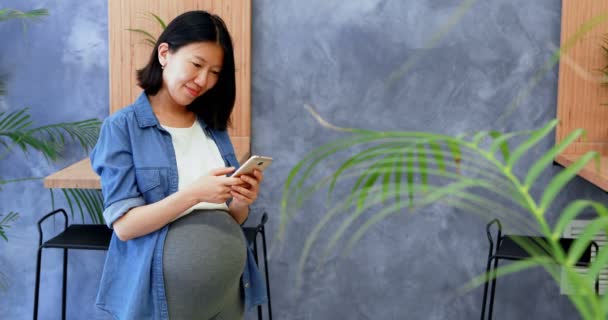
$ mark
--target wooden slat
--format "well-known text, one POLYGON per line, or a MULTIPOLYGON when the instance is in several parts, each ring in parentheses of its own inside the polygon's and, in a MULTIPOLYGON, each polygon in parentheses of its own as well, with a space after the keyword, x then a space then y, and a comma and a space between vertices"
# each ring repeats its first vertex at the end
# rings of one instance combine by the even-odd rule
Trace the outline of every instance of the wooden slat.
MULTIPOLYGON (((569 49, 563 52, 560 61, 558 88, 558 105, 557 116, 560 122, 556 132, 556 142, 560 141, 572 131, 578 128, 583 128, 587 130, 587 137, 584 143, 608 143, 608 127, 605 123, 608 119, 608 107, 601 104, 608 103, 608 88, 602 85, 600 80, 601 74, 597 71, 608 64, 608 59, 604 54, 602 46, 608 27, 608 18, 584 35, 569 49)), ((562 47, 581 30, 582 25, 596 17, 608 14, 608 1, 584 0, 562 0, 562 18, 561 43, 562 47)), ((564 152, 569 154, 577 152, 576 142, 571 148, 564 152)))
POLYGON ((608 65, 608 60, 602 49, 608 28, 608 19, 604 18, 599 24, 585 34, 569 49, 565 47, 582 29, 583 25, 599 17, 608 15, 608 1, 584 0, 562 0, 561 45, 561 51, 558 83, 557 116, 560 121, 556 131, 556 143, 558 143, 575 129, 582 128, 586 130, 588 136, 571 144, 561 155, 556 158, 556 162, 566 167, 570 165, 583 154, 590 151, 597 151, 602 155, 600 172, 595 169, 594 164, 590 164, 579 173, 580 176, 608 192, 608 127, 606 123, 608 119, 608 107, 604 105, 608 103, 608 87, 601 84, 601 73, 597 71, 608 65))
MULTIPOLYGON (((143 42, 144 36, 125 30, 129 28, 146 30, 157 36, 162 32, 160 26, 148 16, 149 12, 157 14, 167 23, 183 12, 193 10, 205 10, 219 15, 225 21, 232 36, 235 50, 236 80, 237 90, 235 109, 231 117, 232 125, 228 130, 234 145, 237 158, 240 162, 249 157, 251 134, 250 124, 251 92, 251 0, 140 0, 109 0, 108 7, 109 46, 110 114, 132 103, 142 91, 137 85, 135 71, 146 64, 152 51, 151 47, 143 42)), ((45 178, 44 185, 49 188, 100 188, 99 179, 91 169, 89 161, 85 159, 45 178)))

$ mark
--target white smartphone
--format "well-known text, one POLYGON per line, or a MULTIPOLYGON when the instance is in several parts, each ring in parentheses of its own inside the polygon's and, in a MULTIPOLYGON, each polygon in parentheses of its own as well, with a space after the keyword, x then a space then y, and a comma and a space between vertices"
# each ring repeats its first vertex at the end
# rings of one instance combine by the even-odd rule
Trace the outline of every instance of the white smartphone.
POLYGON ((272 163, 273 159, 271 157, 267 157, 263 156, 253 155, 234 172, 231 176, 233 177, 237 177, 244 174, 248 174, 252 175, 255 169, 262 171, 268 167, 272 163))

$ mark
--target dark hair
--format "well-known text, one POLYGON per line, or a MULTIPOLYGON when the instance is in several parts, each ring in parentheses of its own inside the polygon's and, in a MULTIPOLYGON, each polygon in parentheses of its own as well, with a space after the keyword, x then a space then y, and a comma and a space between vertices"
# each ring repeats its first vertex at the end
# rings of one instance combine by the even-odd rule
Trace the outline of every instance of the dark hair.
POLYGON ((204 94, 193 101, 187 108, 203 118, 206 124, 214 129, 225 130, 230 122, 230 115, 234 107, 236 94, 234 54, 231 37, 224 22, 219 16, 211 14, 205 11, 191 11, 182 14, 171 21, 159 37, 147 65, 143 68, 137 71, 138 85, 149 95, 154 95, 162 88, 162 69, 158 57, 158 46, 162 43, 167 43, 171 52, 175 52, 183 46, 197 42, 215 42, 223 49, 223 64, 216 84, 204 94))

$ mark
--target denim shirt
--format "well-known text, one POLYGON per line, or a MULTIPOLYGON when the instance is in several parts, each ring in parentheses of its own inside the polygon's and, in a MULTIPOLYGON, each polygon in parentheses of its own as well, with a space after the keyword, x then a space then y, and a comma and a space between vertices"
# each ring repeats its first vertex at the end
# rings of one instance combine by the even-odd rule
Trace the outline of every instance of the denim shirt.
MULTIPOLYGON (((111 229, 113 223, 131 208, 156 202, 176 192, 178 188, 178 176, 176 158, 170 134, 162 128, 153 112, 146 94, 142 93, 133 104, 116 112, 103 122, 99 139, 90 156, 93 169, 101 178, 104 207, 103 217, 111 229)), ((168 309, 165 292, 162 261, 164 243, 169 227, 167 225, 155 232, 127 241, 121 241, 113 232, 101 279, 96 304, 100 308, 112 314, 115 319, 145 319, 164 320, 168 319, 168 309)), ((241 279, 244 292, 245 308, 248 310, 267 301, 265 285, 255 262, 251 248, 247 245, 247 259, 241 279)), ((226 166, 239 166, 227 131, 214 130, 208 127, 200 117, 199 122, 205 131, 209 133, 217 145, 226 166)))

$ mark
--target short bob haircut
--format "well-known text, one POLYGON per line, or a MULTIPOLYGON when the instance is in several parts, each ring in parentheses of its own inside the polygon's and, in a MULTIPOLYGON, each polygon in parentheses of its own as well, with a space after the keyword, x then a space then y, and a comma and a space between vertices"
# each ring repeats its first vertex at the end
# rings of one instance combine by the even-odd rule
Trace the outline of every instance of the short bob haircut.
POLYGON ((223 49, 223 64, 216 85, 186 107, 203 118, 206 124, 216 130, 226 130, 230 123, 230 116, 235 104, 236 89, 235 78, 235 67, 233 47, 231 37, 224 22, 219 16, 211 14, 205 11, 190 11, 180 15, 170 22, 158 39, 147 65, 143 68, 137 71, 138 85, 149 95, 156 95, 161 88, 163 83, 162 70, 158 57, 158 46, 162 43, 167 43, 171 52, 175 52, 183 46, 197 42, 215 42, 223 49))

